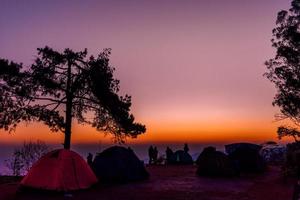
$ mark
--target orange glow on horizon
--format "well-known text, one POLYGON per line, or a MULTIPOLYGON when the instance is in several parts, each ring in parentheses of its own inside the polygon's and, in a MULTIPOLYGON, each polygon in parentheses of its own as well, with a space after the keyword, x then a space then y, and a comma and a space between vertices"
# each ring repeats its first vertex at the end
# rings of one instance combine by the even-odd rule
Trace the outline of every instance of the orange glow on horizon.
MULTIPOLYGON (((271 140, 277 141, 276 131, 278 124, 276 123, 266 123, 263 121, 248 121, 246 122, 240 121, 229 123, 229 121, 223 120, 225 121, 215 123, 209 122, 162 122, 152 122, 147 125, 147 132, 134 139, 129 138, 126 142, 136 144, 141 143, 176 143, 180 142, 197 143, 223 143, 240 142, 245 141, 258 143, 271 140)), ((64 138, 62 133, 53 133, 44 125, 40 123, 34 123, 27 126, 21 124, 17 127, 17 131, 10 134, 2 130, 0 131, 1 137, 0 143, 18 143, 29 140, 34 141, 38 139, 50 143, 63 143, 64 138)), ((83 144, 102 142, 103 143, 112 143, 112 136, 108 134, 107 136, 103 133, 97 131, 92 127, 75 124, 74 123, 72 135, 72 144, 84 143, 83 144)), ((284 139, 283 141, 290 141, 290 139, 284 139)))

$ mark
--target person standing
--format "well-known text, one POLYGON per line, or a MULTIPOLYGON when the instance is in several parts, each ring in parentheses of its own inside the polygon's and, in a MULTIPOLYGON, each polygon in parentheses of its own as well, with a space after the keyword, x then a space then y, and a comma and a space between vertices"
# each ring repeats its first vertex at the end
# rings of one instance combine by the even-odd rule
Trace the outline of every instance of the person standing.
POLYGON ((157 163, 158 155, 158 151, 156 146, 155 145, 153 152, 153 162, 156 163, 157 163))
POLYGON ((184 152, 187 153, 189 152, 189 148, 187 143, 185 143, 184 146, 184 152))
POLYGON ((171 162, 171 158, 173 154, 173 153, 172 149, 167 146, 166 153, 166 161, 169 165, 171 162))
POLYGON ((91 167, 92 167, 93 155, 94 154, 88 153, 87 160, 88 165, 91 167))
POLYGON ((149 162, 150 165, 153 164, 153 159, 154 149, 152 145, 151 145, 148 150, 149 162))

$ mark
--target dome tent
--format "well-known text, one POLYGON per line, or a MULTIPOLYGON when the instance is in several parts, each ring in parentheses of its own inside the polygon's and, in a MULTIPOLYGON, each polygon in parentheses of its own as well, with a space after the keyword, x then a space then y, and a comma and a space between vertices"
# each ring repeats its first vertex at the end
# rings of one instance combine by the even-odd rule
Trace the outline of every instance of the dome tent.
POLYGON ((201 153, 198 158, 197 157, 196 163, 198 167, 196 173, 200 176, 209 176, 213 177, 222 176, 228 176, 226 177, 232 176, 236 174, 233 166, 227 155, 222 152, 218 151, 217 152, 215 147, 206 147, 201 153))
POLYGON ((266 167, 263 159, 259 153, 259 152, 262 147, 262 146, 254 144, 248 143, 232 143, 234 144, 225 145, 225 149, 228 154, 230 160, 234 163, 236 167, 239 172, 262 172, 266 169, 264 168, 266 167))
POLYGON ((249 149, 257 152, 263 147, 260 145, 249 143, 233 143, 231 144, 225 145, 225 149, 226 153, 230 155, 231 154, 235 152, 236 150, 245 149, 249 149))
POLYGON ((93 159, 92 168, 97 176, 101 182, 112 183, 122 183, 132 181, 144 180, 148 178, 149 175, 144 166, 143 162, 139 160, 139 159, 132 150, 124 147, 118 146, 113 146, 96 155, 94 161, 93 159))
POLYGON ((89 188, 93 184, 97 183, 97 179, 90 167, 88 165, 82 157, 73 151, 64 149, 59 149, 50 152, 40 158, 32 167, 27 174, 22 180, 20 184, 21 188, 29 188, 46 190, 61 191, 69 191, 89 188))

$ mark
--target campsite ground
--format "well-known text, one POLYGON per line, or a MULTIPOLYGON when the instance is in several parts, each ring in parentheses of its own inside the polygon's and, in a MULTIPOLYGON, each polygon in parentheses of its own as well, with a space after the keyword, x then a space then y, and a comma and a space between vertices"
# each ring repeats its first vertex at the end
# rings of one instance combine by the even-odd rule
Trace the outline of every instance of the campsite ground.
POLYGON ((0 177, 0 200, 7 200, 13 199, 22 200, 45 200, 56 199, 93 200, 97 199, 106 200, 143 200, 158 199, 162 200, 166 199, 175 200, 193 199, 202 200, 288 200, 292 199, 293 187, 293 180, 288 180, 284 181, 280 174, 279 168, 275 167, 269 167, 269 169, 265 174, 257 175, 246 175, 236 178, 206 178, 195 176, 196 166, 149 166, 147 168, 151 175, 149 180, 145 181, 127 184, 109 186, 107 185, 97 185, 87 190, 74 192, 70 195, 66 195, 59 193, 54 194, 39 192, 16 193, 18 186, 18 179, 9 179, 6 177, 0 177))

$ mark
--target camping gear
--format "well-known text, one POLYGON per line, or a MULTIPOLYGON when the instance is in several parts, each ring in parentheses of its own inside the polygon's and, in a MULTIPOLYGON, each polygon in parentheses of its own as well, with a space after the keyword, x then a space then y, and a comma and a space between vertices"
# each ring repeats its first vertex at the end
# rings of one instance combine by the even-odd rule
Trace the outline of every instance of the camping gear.
POLYGON ((143 180, 148 179, 149 175, 145 168, 144 164, 135 154, 132 149, 119 146, 113 146, 96 155, 94 160, 92 164, 92 168, 99 179, 103 183, 122 183, 126 182, 143 180))
POLYGON ((62 191, 69 191, 89 188, 93 184, 97 183, 97 179, 90 167, 80 155, 73 151, 64 149, 59 149, 50 152, 40 158, 32 167, 27 174, 22 180, 20 184, 21 187, 39 189, 45 190, 62 191))

